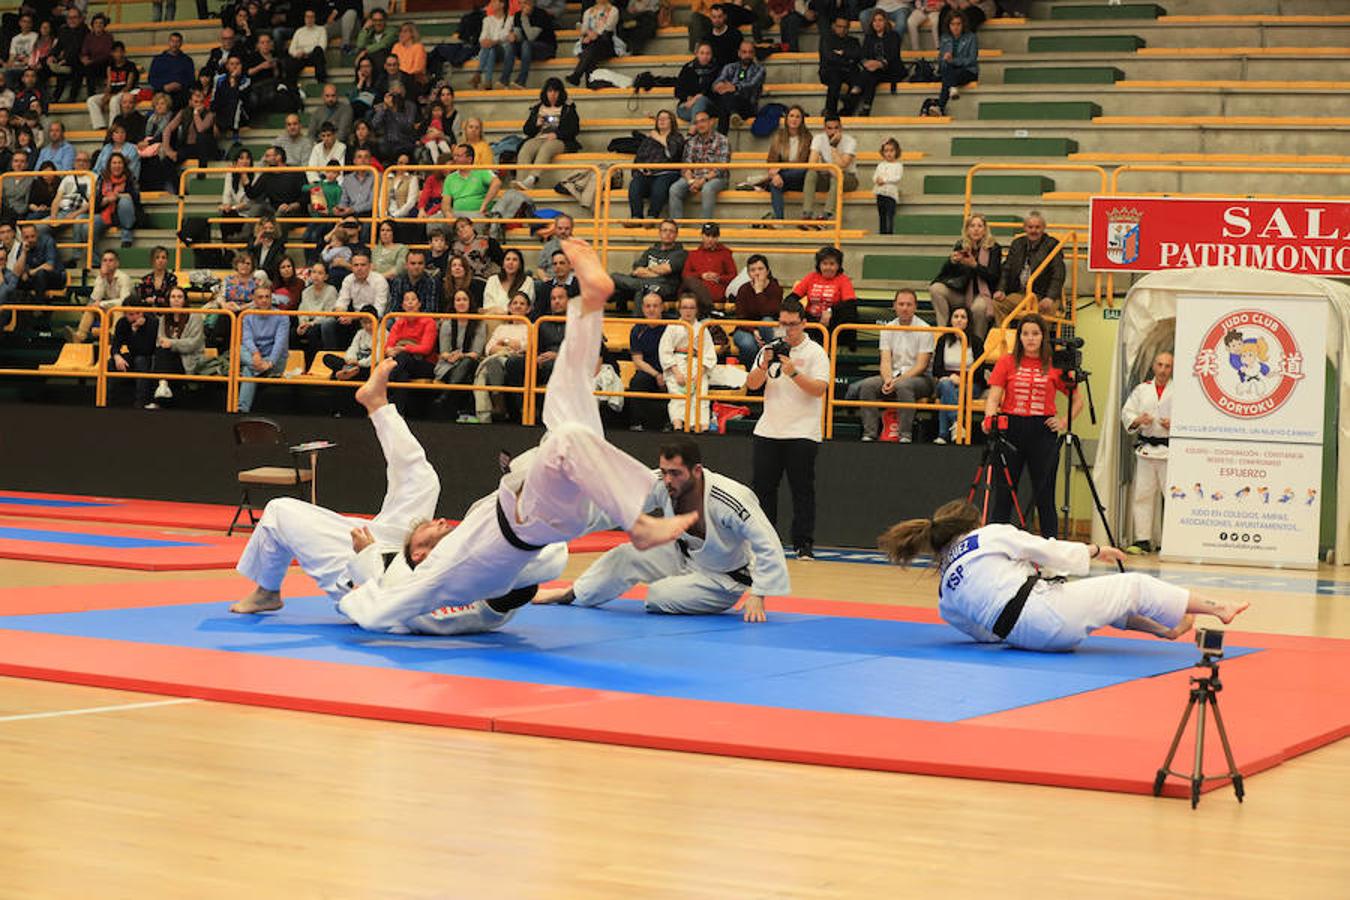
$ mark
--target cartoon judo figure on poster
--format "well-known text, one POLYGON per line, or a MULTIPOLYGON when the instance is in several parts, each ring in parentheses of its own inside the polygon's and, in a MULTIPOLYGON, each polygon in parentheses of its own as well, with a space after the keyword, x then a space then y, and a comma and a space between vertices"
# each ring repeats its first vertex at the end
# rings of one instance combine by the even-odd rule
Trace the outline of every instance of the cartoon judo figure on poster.
POLYGON ((1264 416, 1278 408, 1291 393, 1293 384, 1304 377, 1303 358, 1289 328, 1276 317, 1253 310, 1245 310, 1225 317, 1211 328, 1194 360, 1193 370, 1210 402, 1221 409, 1246 417, 1264 416))

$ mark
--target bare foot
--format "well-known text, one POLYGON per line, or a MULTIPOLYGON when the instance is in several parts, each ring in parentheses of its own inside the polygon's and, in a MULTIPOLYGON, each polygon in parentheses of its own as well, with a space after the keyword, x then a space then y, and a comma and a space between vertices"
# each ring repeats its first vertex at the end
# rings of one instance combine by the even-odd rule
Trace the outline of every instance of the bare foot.
POLYGON ((371 413, 387 404, 387 390, 390 376, 397 363, 392 359, 385 359, 372 369, 367 381, 356 391, 355 399, 371 413))
POLYGON ((571 588, 556 588, 552 589, 540 589, 531 603, 541 605, 566 605, 572 603, 575 598, 575 594, 571 588))
POLYGON ((253 614, 281 609, 284 605, 279 592, 256 587, 250 595, 232 605, 229 610, 234 613, 245 614, 253 614))
POLYGON ((1224 624, 1229 624, 1239 614, 1248 608, 1250 604, 1247 602, 1236 603, 1235 601, 1228 603, 1217 603, 1213 615, 1217 616, 1224 624))
POLYGON ((571 263, 580 284, 584 312, 603 311, 605 304, 614 293, 614 284, 595 251, 588 243, 577 238, 569 238, 561 242, 562 248, 571 263))
POLYGON ((1191 601, 1186 611, 1192 613, 1213 615, 1225 624, 1229 624, 1233 619, 1250 605, 1248 602, 1226 601, 1218 601, 1192 594, 1191 601))
POLYGON ((690 527, 697 522, 700 513, 696 511, 679 515, 658 518, 645 514, 641 515, 628 532, 633 546, 640 551, 663 545, 677 539, 690 527))

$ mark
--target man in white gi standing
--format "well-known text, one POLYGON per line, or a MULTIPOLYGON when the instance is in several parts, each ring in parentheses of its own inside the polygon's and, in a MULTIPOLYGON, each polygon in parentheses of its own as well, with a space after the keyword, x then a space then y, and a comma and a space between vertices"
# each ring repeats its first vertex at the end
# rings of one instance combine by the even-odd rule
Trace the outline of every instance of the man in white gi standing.
POLYGON ((648 612, 675 614, 722 613, 745 598, 743 618, 748 622, 765 622, 765 597, 786 595, 790 589, 785 555, 776 533, 749 487, 702 467, 699 447, 691 440, 682 437, 662 446, 659 454, 660 478, 652 497, 666 515, 694 512, 701 514, 695 524, 673 544, 642 551, 629 544, 613 548, 592 564, 570 589, 540 592, 534 602, 600 606, 615 599, 640 582, 649 584, 645 604, 648 612))
POLYGON ((1146 554, 1154 551, 1153 534, 1157 504, 1165 487, 1171 418, 1173 353, 1161 350, 1155 357, 1152 364, 1153 378, 1136 386, 1124 404, 1121 419, 1127 431, 1136 438, 1136 467, 1133 488, 1132 509, 1135 541, 1125 551, 1131 554, 1146 554))
POLYGON ((542 580, 531 568, 549 544, 565 542, 593 530, 602 519, 628 532, 634 545, 643 550, 673 541, 698 519, 698 512, 658 519, 642 512, 651 489, 651 470, 605 441, 597 404, 592 394, 593 373, 600 349, 604 305, 614 286, 591 247, 577 239, 562 242, 582 288, 580 295, 569 302, 566 331, 546 393, 543 415, 548 432, 537 448, 517 458, 493 495, 476 503, 456 528, 440 519, 418 525, 410 534, 403 553, 414 570, 405 581, 391 587, 377 578, 360 583, 340 600, 338 609, 362 627, 372 631, 456 633, 455 615, 475 602, 521 590, 530 591, 542 580))

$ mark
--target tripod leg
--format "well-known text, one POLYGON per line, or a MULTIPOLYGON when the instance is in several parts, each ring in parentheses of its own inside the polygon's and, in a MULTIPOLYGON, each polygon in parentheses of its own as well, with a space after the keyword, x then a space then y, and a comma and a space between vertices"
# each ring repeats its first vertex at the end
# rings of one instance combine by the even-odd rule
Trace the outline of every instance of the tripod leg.
POLYGON ((1202 689, 1197 689, 1199 710, 1197 718, 1197 728, 1195 746, 1195 756, 1193 772, 1191 778, 1191 805, 1193 809, 1197 806, 1200 798, 1200 790, 1204 780, 1203 768, 1204 743, 1206 727, 1206 711, 1207 701, 1214 699, 1202 689))
POLYGON ((1153 793, 1155 797, 1160 796, 1165 779, 1170 770, 1171 766, 1197 700, 1195 692, 1193 690, 1187 703, 1182 717, 1162 766, 1156 774, 1153 793))
POLYGON ((1245 793, 1243 778, 1237 769, 1219 707, 1217 696, 1213 696, 1210 700, 1218 732, 1229 769, 1229 776, 1231 780, 1238 800, 1242 803, 1245 793))
MULTIPOLYGON (((1105 509, 1084 455, 1080 441, 1070 440, 1081 466, 1085 474, 1085 478, 1098 515, 1108 540, 1111 546, 1116 546, 1116 540, 1106 516, 1105 509)), ((1117 560, 1118 571, 1124 572, 1123 564, 1117 560)), ((1066 476, 1066 483, 1071 474, 1071 470, 1066 476)), ((1068 534, 1067 530, 1063 533, 1068 534)))

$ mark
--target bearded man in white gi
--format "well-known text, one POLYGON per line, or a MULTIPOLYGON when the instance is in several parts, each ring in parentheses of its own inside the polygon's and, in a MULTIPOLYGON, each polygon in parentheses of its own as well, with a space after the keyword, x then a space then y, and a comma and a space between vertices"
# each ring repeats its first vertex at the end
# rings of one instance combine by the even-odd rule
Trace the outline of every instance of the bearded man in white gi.
POLYGON ((538 447, 517 458, 493 495, 476 503, 457 527, 437 519, 413 527, 403 551, 414 571, 396 586, 375 578, 361 582, 338 602, 339 610, 363 628, 374 631, 451 634, 484 629, 474 606, 480 600, 533 591, 547 573, 540 559, 551 544, 564 543, 594 529, 602 522, 627 531, 634 546, 644 549, 672 542, 697 520, 698 512, 658 519, 642 512, 652 487, 650 469, 606 442, 592 389, 593 373, 600 352, 603 308, 614 286, 593 250, 584 241, 569 239, 562 244, 580 284, 580 295, 569 302, 565 334, 546 393, 543 416, 548 431, 538 447))
POLYGON ((1132 554, 1152 553, 1156 547, 1152 540, 1157 505, 1165 488, 1171 418, 1173 353, 1161 350, 1155 357, 1152 364, 1153 378, 1136 386, 1123 406, 1121 419, 1127 431, 1136 438, 1136 463, 1132 504, 1134 541, 1125 552, 1132 554))
POLYGON ((743 617, 747 622, 765 622, 765 597, 786 595, 790 588, 785 555, 779 537, 758 504, 755 494, 746 486, 701 466, 701 451, 693 441, 683 437, 661 446, 659 479, 650 500, 667 516, 696 511, 700 518, 674 544, 646 551, 627 544, 613 548, 588 568, 569 590, 540 591, 534 602, 600 606, 615 599, 640 582, 649 584, 645 604, 648 612, 675 614, 722 613, 745 598, 743 617))

